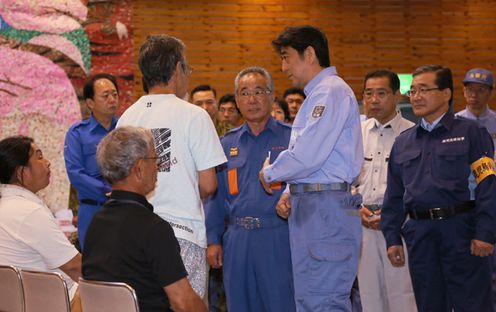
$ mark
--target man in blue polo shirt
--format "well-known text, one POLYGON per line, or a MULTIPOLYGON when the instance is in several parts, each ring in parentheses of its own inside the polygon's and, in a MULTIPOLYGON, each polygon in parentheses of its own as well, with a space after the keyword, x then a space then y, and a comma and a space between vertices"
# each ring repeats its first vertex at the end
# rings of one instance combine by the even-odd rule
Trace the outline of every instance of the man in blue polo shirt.
POLYGON ((87 80, 83 89, 83 95, 87 105, 91 112, 90 118, 81 121, 73 125, 66 134, 64 150, 64 158, 69 179, 77 192, 79 204, 78 217, 78 236, 81 249, 84 249, 84 241, 87 229, 94 214, 107 200, 107 193, 111 191, 111 186, 102 176, 96 162, 96 148, 102 138, 115 128, 117 121, 115 116, 118 106, 118 87, 115 77, 109 74, 102 73, 92 76, 87 80))
POLYGON ((437 65, 424 65, 414 71, 411 89, 407 92, 415 115, 421 117, 417 125, 401 133, 393 144, 388 164, 387 188, 384 199, 381 221, 381 228, 386 241, 388 257, 393 266, 401 267, 406 263, 401 236, 403 236, 408 252, 409 267, 417 305, 419 311, 468 311, 493 312, 491 285, 491 258, 494 248, 496 229, 496 180, 494 168, 494 147, 488 132, 471 120, 457 118, 448 110, 453 96, 453 83, 451 69, 437 65))
POLYGON ((289 193, 283 193, 277 205, 278 214, 285 218, 289 216, 289 225, 296 305, 298 311, 351 311, 350 291, 356 276, 361 238, 361 228, 358 207, 361 203, 361 195, 351 195, 350 185, 359 174, 363 161, 363 148, 358 106, 352 89, 337 75, 336 70, 330 63, 327 39, 319 29, 310 26, 288 27, 272 44, 282 58, 282 69, 292 81, 294 86, 302 88, 307 96, 293 122, 289 148, 280 154, 276 160, 267 160, 260 174, 260 180, 267 192, 271 192, 269 183, 283 181, 289 184, 289 193))

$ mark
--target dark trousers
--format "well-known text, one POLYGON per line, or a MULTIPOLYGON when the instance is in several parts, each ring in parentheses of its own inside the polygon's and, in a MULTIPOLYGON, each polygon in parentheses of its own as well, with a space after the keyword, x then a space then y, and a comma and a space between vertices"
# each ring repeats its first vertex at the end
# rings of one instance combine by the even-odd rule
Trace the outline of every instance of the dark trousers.
POLYGON ((410 273, 419 312, 450 312, 454 311, 459 312, 494 312, 491 288, 491 257, 480 257, 472 256, 470 252, 471 241, 475 234, 475 216, 473 212, 459 214, 445 220, 408 220, 403 229, 403 235, 409 252, 410 273))

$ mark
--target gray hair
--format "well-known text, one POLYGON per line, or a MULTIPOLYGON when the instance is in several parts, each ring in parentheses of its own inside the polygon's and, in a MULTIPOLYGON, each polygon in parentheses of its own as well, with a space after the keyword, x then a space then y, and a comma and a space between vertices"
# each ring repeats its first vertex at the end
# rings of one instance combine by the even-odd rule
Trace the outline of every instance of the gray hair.
POLYGON ((153 137, 150 130, 142 128, 128 126, 116 128, 102 139, 98 145, 96 155, 97 163, 100 169, 102 176, 112 184, 117 181, 122 180, 129 176, 130 172, 137 160, 147 157, 149 150, 154 147, 153 137))
POLYGON ((150 35, 142 45, 139 51, 138 63, 143 77, 142 78, 144 86, 149 89, 157 85, 168 84, 176 68, 176 64, 180 62, 185 73, 188 66, 187 65, 184 55, 185 45, 180 39, 167 35, 163 34, 161 35, 150 35))
POLYGON ((255 67, 249 67, 242 70, 238 73, 235 79, 235 83, 234 90, 235 94, 237 94, 239 84, 239 80, 243 77, 249 74, 259 74, 263 76, 266 79, 267 83, 267 87, 270 91, 274 91, 274 83, 273 79, 271 75, 265 68, 261 67, 253 66, 255 67))

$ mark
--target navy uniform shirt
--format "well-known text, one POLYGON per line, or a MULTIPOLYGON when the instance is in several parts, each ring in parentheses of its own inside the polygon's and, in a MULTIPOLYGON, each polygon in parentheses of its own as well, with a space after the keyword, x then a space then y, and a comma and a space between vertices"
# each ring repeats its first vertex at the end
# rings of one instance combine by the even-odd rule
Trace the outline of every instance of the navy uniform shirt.
POLYGON ((208 244, 220 244, 222 235, 224 231, 224 220, 227 215, 241 217, 249 216, 254 217, 277 217, 275 207, 284 187, 281 183, 272 183, 273 195, 267 195, 259 181, 258 174, 270 150, 270 161, 273 162, 282 151, 287 149, 290 137, 291 130, 290 126, 270 118, 264 130, 257 137, 253 134, 246 123, 228 133, 220 140, 228 161, 217 168, 218 189, 216 193, 206 204, 205 209, 206 213, 207 239, 208 244))
MULTIPOLYGON (((494 150, 491 138, 485 129, 480 127, 473 121, 455 118, 452 112, 448 112, 442 118, 437 126, 430 132, 424 129, 419 123, 415 126, 405 131, 396 139, 391 152, 388 167, 388 177, 387 186, 382 213, 381 225, 388 247, 394 245, 401 245, 400 231, 406 217, 407 209, 419 211, 437 207, 452 207, 462 202, 472 200, 469 180, 474 177, 469 166, 474 162, 485 156, 494 158, 494 150)), ((476 230, 474 239, 480 240, 490 243, 494 243, 496 230, 496 179, 495 175, 490 175, 480 182, 475 189, 476 213, 476 230)))
POLYGON ((71 183, 77 191, 79 200, 84 199, 91 199, 100 202, 105 202, 108 198, 104 195, 111 190, 110 184, 103 178, 97 165, 96 158, 96 152, 97 146, 103 137, 115 128, 118 119, 113 118, 109 130, 105 129, 91 114, 90 118, 74 124, 68 131, 65 138, 64 157, 68 176, 71 183))

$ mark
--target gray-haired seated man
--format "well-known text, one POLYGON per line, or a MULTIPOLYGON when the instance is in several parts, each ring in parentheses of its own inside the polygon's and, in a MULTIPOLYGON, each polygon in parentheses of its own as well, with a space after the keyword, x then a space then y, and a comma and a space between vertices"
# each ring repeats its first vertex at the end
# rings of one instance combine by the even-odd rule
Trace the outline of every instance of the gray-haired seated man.
POLYGON ((87 233, 83 258, 83 275, 85 279, 116 282, 125 282, 135 289, 141 311, 203 311, 207 311, 204 303, 191 287, 187 279, 187 274, 180 256, 180 248, 170 224, 153 213, 153 207, 147 200, 145 196, 154 190, 157 178, 157 159, 153 138, 150 131, 142 128, 123 127, 112 131, 99 143, 97 151, 97 161, 103 176, 112 184, 112 192, 109 200, 94 216, 87 233))

